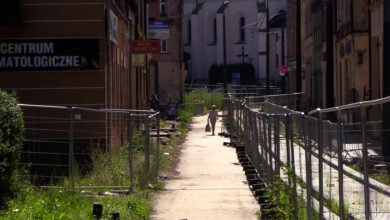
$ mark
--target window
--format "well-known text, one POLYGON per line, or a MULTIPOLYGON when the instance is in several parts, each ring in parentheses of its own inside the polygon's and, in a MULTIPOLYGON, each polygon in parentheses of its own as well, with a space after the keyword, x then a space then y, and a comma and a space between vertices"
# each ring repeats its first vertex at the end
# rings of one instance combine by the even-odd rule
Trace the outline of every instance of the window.
POLYGON ((188 20, 187 25, 187 32, 188 36, 187 37, 187 42, 190 46, 192 39, 192 33, 191 29, 192 27, 191 20, 188 20))
POLYGON ((17 22, 20 20, 19 1, 20 0, 3 0, 1 1, 0 10, 0 22, 4 23, 5 22, 17 22))
POLYGON ((160 0, 160 15, 167 15, 167 0, 160 0))
POLYGON ((217 43, 217 24, 216 17, 213 22, 213 43, 217 43))
POLYGON ((239 24, 239 42, 245 42, 245 29, 243 28, 241 28, 245 26, 245 19, 244 17, 240 17, 239 24))
POLYGON ((168 53, 168 40, 164 39, 163 38, 160 42, 160 53, 168 53))

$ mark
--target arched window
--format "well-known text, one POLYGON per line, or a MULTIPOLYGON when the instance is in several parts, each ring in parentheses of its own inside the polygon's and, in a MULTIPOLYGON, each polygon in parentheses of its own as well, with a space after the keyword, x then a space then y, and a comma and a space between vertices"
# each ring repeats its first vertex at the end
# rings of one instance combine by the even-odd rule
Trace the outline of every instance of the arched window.
POLYGON ((160 0, 160 15, 166 16, 167 14, 167 0, 160 0))
POLYGON ((243 28, 245 25, 245 17, 240 17, 239 22, 239 42, 245 42, 246 38, 245 33, 245 29, 243 28))
POLYGON ((187 35, 188 33, 187 38, 187 42, 190 46, 192 39, 192 33, 191 29, 192 27, 191 20, 188 20, 187 23, 187 35))
POLYGON ((217 23, 216 18, 214 18, 213 23, 213 43, 217 43, 217 23))

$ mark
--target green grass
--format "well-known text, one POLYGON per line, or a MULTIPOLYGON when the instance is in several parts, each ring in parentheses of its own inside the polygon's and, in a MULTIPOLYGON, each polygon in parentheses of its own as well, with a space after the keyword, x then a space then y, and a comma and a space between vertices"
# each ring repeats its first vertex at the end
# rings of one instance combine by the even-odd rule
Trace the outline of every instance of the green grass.
MULTIPOLYGON (((156 181, 156 173, 153 173, 156 168, 156 155, 151 155, 150 173, 148 175, 145 170, 144 157, 144 137, 142 132, 136 132, 132 144, 133 148, 134 180, 135 191, 129 195, 117 196, 102 196, 103 191, 109 191, 109 189, 92 189, 82 193, 78 188, 71 189, 70 179, 66 179, 62 182, 53 183, 52 186, 58 187, 51 189, 43 189, 27 184, 23 185, 13 199, 7 202, 7 207, 0 211, 0 219, 13 220, 23 219, 40 220, 64 219, 68 220, 79 219, 93 219, 92 212, 93 203, 99 203, 103 205, 103 219, 111 219, 110 212, 119 211, 121 219, 132 220, 150 219, 152 207, 150 200, 150 194, 156 190, 160 190, 164 188, 164 183, 156 181)), ((128 147, 122 147, 120 153, 114 154, 98 152, 94 152, 92 158, 92 171, 82 174, 75 169, 74 186, 131 186, 130 177, 128 153, 128 147)), ((160 169, 168 169, 174 165, 172 158, 177 157, 179 152, 178 147, 184 140, 183 135, 179 135, 179 137, 172 138, 166 146, 159 145, 161 148, 160 153, 167 152, 171 153, 169 157, 164 157, 159 161, 160 169)), ((191 103, 203 101, 208 109, 213 105, 221 107, 222 99, 222 95, 211 93, 202 92, 200 93, 191 93, 186 95, 186 102, 191 103)), ((180 115, 183 119, 179 125, 179 131, 183 134, 188 132, 188 126, 194 114, 195 109, 190 107, 180 111, 180 115)), ((151 152, 155 152, 155 142, 152 141, 151 152)))
MULTIPOLYGON (((146 177, 142 167, 142 162, 139 162, 137 158, 143 158, 143 154, 138 152, 135 157, 135 166, 138 166, 138 171, 135 172, 135 178, 136 192, 129 195, 117 196, 101 196, 101 194, 109 189, 90 189, 87 197, 76 188, 71 191, 70 180, 66 179, 64 182, 53 184, 57 189, 45 190, 26 184, 21 188, 15 198, 9 201, 6 209, 0 211, 0 219, 51 219, 93 219, 92 212, 92 207, 94 202, 101 203, 104 207, 103 219, 110 219, 110 213, 114 211, 119 211, 122 219, 149 219, 152 207, 149 201, 149 194, 154 190, 162 189, 162 184, 154 182, 146 177), (143 186, 139 183, 143 181, 143 186)), ((76 176, 74 181, 76 186, 130 186, 130 174, 128 166, 128 152, 126 148, 123 148, 119 154, 112 154, 96 152, 93 157, 93 170, 84 176, 76 176)))
POLYGON ((186 93, 184 100, 184 106, 186 107, 179 110, 179 115, 181 119, 181 123, 179 126, 179 131, 182 132, 186 133, 188 130, 188 124, 190 123, 191 119, 195 114, 195 105, 192 104, 195 103, 204 103, 204 111, 211 109, 211 106, 214 105, 218 108, 216 109, 222 109, 223 94, 221 93, 208 92, 204 90, 199 91, 186 93))
POLYGON ((17 198, 8 203, 8 209, 4 211, 0 214, 0 219, 16 219, 40 219, 44 220, 73 219, 93 219, 92 210, 93 205, 95 202, 103 205, 103 219, 110 219, 110 212, 119 211, 122 219, 148 219, 151 212, 151 206, 147 199, 147 195, 143 194, 136 194, 129 196, 123 196, 117 197, 81 196, 79 192, 59 190, 52 190, 42 191, 36 188, 28 187, 21 190, 17 198))
MULTIPOLYGON (((283 180, 279 176, 275 176, 272 183, 268 187, 265 195, 269 198, 269 202, 275 205, 273 209, 275 216, 272 216, 272 218, 281 219, 290 219, 294 217, 294 213, 297 213, 298 218, 303 220, 308 219, 306 202, 301 195, 295 194, 296 198, 294 199, 293 187, 283 180), (297 208, 297 210, 294 209, 297 208)), ((282 167, 281 172, 285 173, 291 184, 292 181, 292 176, 293 174, 290 168, 286 167, 282 167)), ((315 210, 312 210, 313 214, 312 219, 316 220, 319 219, 318 214, 315 210)))
POLYGON ((185 97, 185 103, 193 103, 198 102, 200 101, 204 103, 206 109, 211 109, 212 104, 213 105, 216 105, 217 109, 221 109, 222 105, 223 98, 223 94, 222 93, 212 92, 208 92, 204 90, 199 90, 201 91, 191 92, 186 94, 185 97))

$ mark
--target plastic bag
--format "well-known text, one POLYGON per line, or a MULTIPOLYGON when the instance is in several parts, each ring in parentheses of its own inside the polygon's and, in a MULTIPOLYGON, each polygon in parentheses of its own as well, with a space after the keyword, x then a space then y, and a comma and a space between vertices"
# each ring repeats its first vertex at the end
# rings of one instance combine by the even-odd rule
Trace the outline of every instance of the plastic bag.
POLYGON ((207 122, 207 124, 205 128, 205 132, 210 132, 211 130, 211 128, 209 122, 207 122))

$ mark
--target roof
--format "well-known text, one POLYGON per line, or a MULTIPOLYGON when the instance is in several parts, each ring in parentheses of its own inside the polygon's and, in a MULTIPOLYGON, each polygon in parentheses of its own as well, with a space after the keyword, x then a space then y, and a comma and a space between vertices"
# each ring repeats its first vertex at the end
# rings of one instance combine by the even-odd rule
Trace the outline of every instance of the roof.
POLYGON ((272 18, 269 22, 269 27, 271 28, 275 28, 286 27, 286 21, 285 17, 286 13, 284 10, 280 10, 275 16, 272 16, 272 18))
POLYGON ((198 3, 195 8, 192 12, 192 14, 198 14, 200 10, 201 10, 204 3, 198 3))
POLYGON ((224 13, 224 10, 227 8, 229 1, 226 1, 222 2, 222 3, 220 7, 217 11, 217 13, 224 13))

